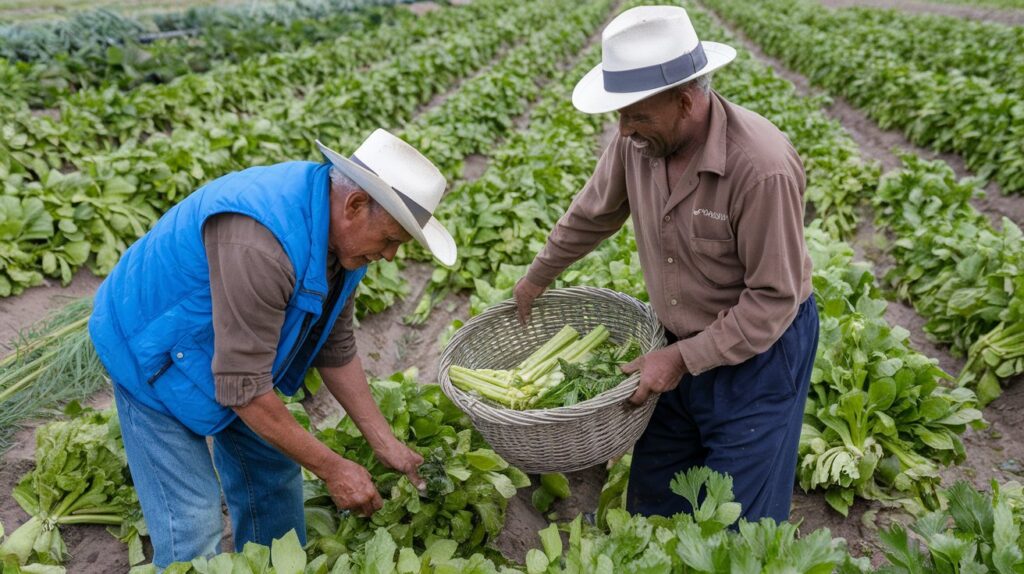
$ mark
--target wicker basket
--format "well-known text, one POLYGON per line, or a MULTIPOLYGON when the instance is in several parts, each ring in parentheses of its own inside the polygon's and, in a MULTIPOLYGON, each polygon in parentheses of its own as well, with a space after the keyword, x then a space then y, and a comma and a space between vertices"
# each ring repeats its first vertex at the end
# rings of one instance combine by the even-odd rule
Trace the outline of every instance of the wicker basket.
POLYGON ((567 407, 521 411, 503 408, 457 388, 449 381, 448 370, 453 365, 474 368, 506 369, 517 365, 567 324, 584 333, 602 323, 608 328, 612 342, 622 344, 631 336, 637 339, 645 353, 665 345, 664 332, 651 307, 632 297, 605 288, 573 287, 548 291, 535 301, 529 324, 524 327, 519 324, 514 300, 505 301, 469 320, 453 337, 441 357, 438 378, 443 391, 456 405, 470 416, 474 424, 495 451, 516 467, 528 473, 570 472, 605 462, 627 451, 642 434, 657 402, 657 395, 652 395, 641 407, 632 407, 626 401, 638 386, 639 374, 633 374, 613 389, 589 400, 567 407))

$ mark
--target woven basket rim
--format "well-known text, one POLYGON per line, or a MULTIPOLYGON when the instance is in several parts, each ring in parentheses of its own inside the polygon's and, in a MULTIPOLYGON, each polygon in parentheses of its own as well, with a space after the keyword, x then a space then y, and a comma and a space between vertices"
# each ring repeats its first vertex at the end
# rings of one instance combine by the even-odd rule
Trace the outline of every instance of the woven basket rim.
MULTIPOLYGON (((625 401, 639 386, 640 372, 629 375, 617 385, 592 398, 573 405, 542 409, 515 410, 499 406, 455 386, 448 376, 452 356, 461 340, 454 337, 441 354, 438 380, 445 394, 471 417, 483 419, 493 424, 512 426, 528 426, 562 423, 587 417, 625 401)), ((600 287, 578 286, 547 290, 538 298, 569 297, 613 299, 635 306, 638 321, 647 320, 655 333, 649 341, 640 340, 643 354, 666 345, 664 329, 649 305, 627 294, 600 287)), ((469 335, 476 329, 487 328, 490 319, 517 313, 517 307, 514 298, 493 305, 468 321, 456 332, 469 335)), ((646 409, 639 405, 634 411, 639 415, 646 409)))

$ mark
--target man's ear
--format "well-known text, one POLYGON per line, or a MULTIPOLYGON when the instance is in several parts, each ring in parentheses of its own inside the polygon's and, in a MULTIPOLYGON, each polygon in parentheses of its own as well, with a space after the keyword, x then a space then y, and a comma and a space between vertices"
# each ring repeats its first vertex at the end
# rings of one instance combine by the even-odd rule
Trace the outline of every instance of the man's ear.
POLYGON ((677 91, 676 102, 683 117, 689 117, 694 107, 694 97, 693 90, 689 88, 685 88, 677 91))
POLYGON ((345 215, 347 219, 353 219, 363 213, 368 212, 370 205, 369 206, 370 197, 364 190, 355 190, 348 193, 345 199, 344 205, 345 215))

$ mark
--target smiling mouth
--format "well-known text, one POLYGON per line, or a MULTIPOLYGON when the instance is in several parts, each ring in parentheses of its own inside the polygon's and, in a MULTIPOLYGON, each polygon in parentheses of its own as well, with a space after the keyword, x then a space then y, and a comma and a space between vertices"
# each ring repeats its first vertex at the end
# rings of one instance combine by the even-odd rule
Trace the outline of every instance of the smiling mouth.
POLYGON ((643 149, 649 146, 650 141, 640 139, 630 138, 632 145, 638 149, 643 149))

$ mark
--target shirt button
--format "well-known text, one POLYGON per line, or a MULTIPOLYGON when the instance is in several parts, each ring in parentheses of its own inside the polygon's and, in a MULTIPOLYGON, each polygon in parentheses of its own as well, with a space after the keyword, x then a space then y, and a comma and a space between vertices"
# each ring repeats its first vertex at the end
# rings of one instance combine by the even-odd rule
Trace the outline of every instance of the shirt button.
POLYGON ((176 355, 176 358, 179 359, 183 359, 184 355, 182 352, 178 352, 176 355))
POLYGON ((670 264, 674 262, 674 259, 672 257, 668 257, 666 262, 670 264))
POLYGON ((677 301, 676 299, 672 299, 670 302, 673 306, 677 305, 677 301))
POLYGON ((659 164, 658 160, 652 160, 651 164, 652 168, 657 168, 659 164))
POLYGON ((665 215, 663 219, 663 221, 668 222, 671 220, 671 216, 669 215, 665 215))

